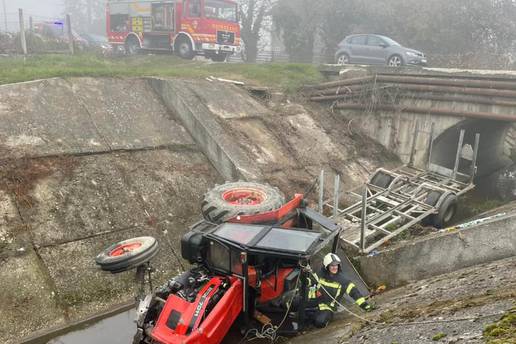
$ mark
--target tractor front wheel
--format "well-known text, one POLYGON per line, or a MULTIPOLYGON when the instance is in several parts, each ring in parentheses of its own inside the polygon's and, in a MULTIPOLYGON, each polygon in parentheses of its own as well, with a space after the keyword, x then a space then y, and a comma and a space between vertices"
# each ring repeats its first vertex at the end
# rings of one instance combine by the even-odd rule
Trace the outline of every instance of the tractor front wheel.
POLYGON ((139 237, 126 240, 114 244, 110 246, 103 251, 95 258, 95 262, 100 266, 102 270, 116 273, 129 270, 147 262, 155 256, 158 252, 158 243, 155 238, 146 236, 148 237, 139 237))

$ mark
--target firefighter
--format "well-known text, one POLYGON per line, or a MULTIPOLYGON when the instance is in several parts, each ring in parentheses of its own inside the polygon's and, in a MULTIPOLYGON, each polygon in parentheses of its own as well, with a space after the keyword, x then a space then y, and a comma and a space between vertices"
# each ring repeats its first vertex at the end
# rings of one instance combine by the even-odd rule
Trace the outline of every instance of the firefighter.
POLYGON ((344 274, 341 267, 341 260, 335 253, 328 253, 323 260, 323 266, 318 274, 313 273, 309 283, 309 294, 308 292, 309 304, 315 309, 311 317, 316 327, 321 328, 326 327, 328 323, 332 320, 333 314, 336 310, 339 302, 341 302, 343 295, 346 294, 352 298, 359 307, 366 311, 372 310, 372 307, 361 294, 353 283, 345 278, 344 274))

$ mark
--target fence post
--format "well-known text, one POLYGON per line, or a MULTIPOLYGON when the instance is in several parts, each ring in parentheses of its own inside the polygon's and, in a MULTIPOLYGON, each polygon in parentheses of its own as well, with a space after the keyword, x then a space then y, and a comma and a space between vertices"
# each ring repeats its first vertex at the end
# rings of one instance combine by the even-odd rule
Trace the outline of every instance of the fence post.
POLYGON ((20 8, 19 11, 19 17, 20 35, 21 45, 23 52, 24 55, 27 55, 27 46, 25 34, 24 21, 23 9, 20 8))
POLYGON ((5 0, 2 0, 3 4, 4 20, 5 28, 5 32, 8 32, 8 24, 7 15, 6 4, 5 0))
POLYGON ((365 233, 367 225, 366 220, 367 222, 367 202, 368 188, 367 184, 365 184, 363 193, 362 198, 362 203, 361 226, 360 245, 360 249, 361 253, 364 253, 365 249, 366 242, 365 239, 365 233))
POLYGON ((339 192, 340 179, 340 175, 338 174, 335 175, 334 184, 334 202, 333 215, 333 219, 336 219, 338 215, 339 205, 339 198, 340 190, 339 192))
POLYGON ((72 29, 72 24, 70 14, 66 14, 66 19, 67 35, 69 43, 69 49, 71 54, 74 55, 75 51, 74 46, 73 36, 72 29))
POLYGON ((319 183, 319 212, 322 214, 324 210, 324 179, 325 173, 324 175, 324 170, 321 170, 320 174, 319 183))

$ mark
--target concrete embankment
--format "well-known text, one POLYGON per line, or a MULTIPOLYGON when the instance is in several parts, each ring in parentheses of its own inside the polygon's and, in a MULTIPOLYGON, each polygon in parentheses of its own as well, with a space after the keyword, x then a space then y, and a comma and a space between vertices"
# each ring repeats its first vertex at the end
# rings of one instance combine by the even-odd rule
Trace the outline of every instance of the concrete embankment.
POLYGON ((214 184, 237 178, 261 180, 280 187, 288 196, 308 188, 322 169, 342 173, 345 189, 363 181, 370 172, 395 158, 378 145, 356 134, 346 132, 347 122, 334 118, 330 112, 315 113, 283 99, 265 106, 251 97, 243 90, 229 84, 202 80, 118 79, 73 78, 44 80, 0 86, 0 271, 2 275, 0 301, 0 341, 10 343, 37 330, 66 324, 131 299, 136 289, 132 271, 115 276, 103 274, 96 268, 93 260, 97 253, 112 243, 134 236, 151 235, 159 239, 161 250, 155 261, 157 284, 177 273, 180 266, 172 250, 179 253, 179 240, 190 224, 198 221, 202 194, 214 184))
POLYGON ((105 275, 96 269, 93 259, 98 252, 113 242, 139 235, 157 236, 162 247, 156 262, 158 280, 167 271, 176 271, 178 264, 169 250, 171 246, 178 251, 178 239, 187 229, 187 225, 198 219, 199 203, 204 192, 215 183, 223 181, 180 123, 174 119, 146 81, 135 79, 82 79, 53 79, 0 87, 0 256, 1 291, 0 300, 0 341, 9 343, 36 330, 61 324, 91 314, 132 298, 135 288, 132 273, 125 273, 118 276, 105 275))
POLYGON ((516 256, 516 237, 515 233, 516 219, 516 213, 513 213, 490 221, 462 229, 430 236, 403 244, 391 249, 384 250, 373 256, 365 256, 357 258, 360 269, 369 284, 373 286, 385 284, 390 288, 403 285, 410 281, 423 279, 475 265, 510 257, 516 256))

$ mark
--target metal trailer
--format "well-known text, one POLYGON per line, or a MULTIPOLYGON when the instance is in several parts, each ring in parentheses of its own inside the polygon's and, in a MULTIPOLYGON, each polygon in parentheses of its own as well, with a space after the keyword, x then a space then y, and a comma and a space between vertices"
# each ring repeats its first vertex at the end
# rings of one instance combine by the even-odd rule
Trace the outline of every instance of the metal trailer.
POLYGON ((392 171, 384 169, 378 169, 363 186, 347 193, 359 201, 344 209, 339 208, 339 192, 340 176, 335 176, 333 201, 324 201, 324 171, 321 171, 320 182, 319 207, 320 211, 330 208, 333 212, 332 218, 344 229, 340 237, 341 242, 354 248, 363 254, 367 254, 414 225, 421 222, 440 228, 444 227, 452 220, 457 208, 457 198, 475 187, 473 181, 477 167, 476 162, 479 144, 479 134, 475 135, 474 148, 465 151, 463 144, 465 131, 461 130, 456 151, 454 168, 450 169, 431 162, 433 142, 433 127, 430 135, 431 139, 428 149, 428 158, 426 170, 413 167, 413 162, 416 138, 418 131, 416 123, 416 131, 414 136, 409 164, 392 171), (459 166, 461 159, 466 161, 470 164, 468 173, 459 172, 459 166))

